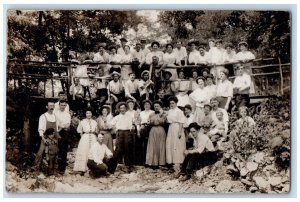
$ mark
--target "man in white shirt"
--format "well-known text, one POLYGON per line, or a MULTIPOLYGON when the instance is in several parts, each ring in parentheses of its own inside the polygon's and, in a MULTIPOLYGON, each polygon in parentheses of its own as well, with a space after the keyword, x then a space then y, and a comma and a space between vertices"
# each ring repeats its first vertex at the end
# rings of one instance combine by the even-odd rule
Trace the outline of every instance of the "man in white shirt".
POLYGON ((176 61, 178 61, 180 66, 181 66, 187 65, 187 52, 185 47, 183 47, 181 41, 178 41, 176 44, 177 47, 174 50, 174 52, 176 56, 176 61))
POLYGON ((131 115, 127 113, 127 106, 125 102, 122 102, 118 103, 117 108, 119 110, 120 114, 114 117, 110 123, 112 127, 114 127, 117 132, 116 145, 114 156, 119 163, 123 163, 123 159, 124 157, 124 162, 126 167, 124 172, 132 172, 133 168, 134 150, 134 136, 133 131, 135 128, 131 115))
MULTIPOLYGON (((59 101, 62 100, 67 100, 67 97, 65 92, 62 91, 58 93, 59 100, 55 103, 55 106, 54 111, 60 110, 59 109, 59 101)), ((67 113, 68 112, 69 114, 69 108, 70 110, 68 103, 65 109, 67 113)))
POLYGON ((218 156, 213 144, 207 135, 206 135, 202 133, 204 132, 200 131, 200 127, 196 122, 189 124, 189 131, 191 135, 190 138, 193 139, 193 146, 192 148, 188 148, 184 153, 186 156, 182 164, 181 171, 178 177, 180 177, 180 175, 184 175, 184 177, 179 179, 181 180, 179 181, 185 181, 191 178, 192 172, 193 174, 194 169, 198 169, 197 168, 200 163, 200 168, 202 168, 206 166, 214 164, 218 159, 218 156))
POLYGON ((45 146, 44 142, 45 142, 44 134, 47 129, 52 128, 54 129, 56 137, 59 137, 58 133, 57 135, 58 127, 58 123, 57 119, 54 114, 54 110, 55 106, 54 101, 48 99, 46 107, 47 111, 47 112, 41 115, 39 119, 38 130, 39 134, 41 138, 41 141, 39 150, 36 155, 34 162, 34 167, 37 171, 39 169, 42 158, 44 152, 45 146))
POLYGON ((127 42, 128 42, 127 39, 123 38, 120 39, 121 43, 121 47, 119 49, 118 47, 117 54, 121 55, 125 55, 125 53, 124 48, 127 42))
POLYGON ((145 62, 146 58, 145 54, 141 49, 141 43, 136 43, 136 45, 135 49, 132 53, 133 61, 132 67, 134 71, 136 74, 136 75, 140 76, 141 72, 144 71, 145 66, 145 62))
POLYGON ((125 91, 125 97, 134 100, 136 102, 138 101, 140 97, 139 94, 139 80, 135 79, 136 78, 136 74, 133 72, 129 73, 129 75, 130 79, 126 81, 124 85, 125 91))
POLYGON ((108 63, 109 61, 109 55, 105 50, 106 44, 104 43, 100 43, 98 47, 98 49, 99 53, 98 51, 95 55, 94 53, 93 61, 103 63, 108 63))
POLYGON ((97 138, 97 142, 94 143, 91 147, 89 151, 87 165, 90 170, 90 174, 92 178, 97 178, 101 176, 105 176, 109 174, 113 174, 114 173, 117 166, 117 161, 113 158, 113 154, 103 142, 104 137, 103 134, 99 133, 97 138))
POLYGON ((237 68, 238 72, 237 76, 234 81, 233 85, 233 89, 235 93, 235 103, 237 108, 241 107, 242 106, 249 106, 250 98, 249 98, 251 82, 251 78, 250 75, 245 72, 244 73, 244 68, 243 66, 238 64, 237 68))
POLYGON ((66 168, 67 162, 67 155, 70 138, 69 140, 69 130, 71 121, 71 117, 69 112, 66 111, 66 108, 67 104, 66 100, 60 100, 59 103, 59 110, 55 110, 54 113, 57 120, 58 129, 60 137, 58 144, 59 151, 58 152, 58 171, 60 174, 64 174, 66 168))
POLYGON ((146 47, 147 40, 145 39, 141 39, 141 49, 144 53, 145 57, 147 57, 148 53, 150 53, 151 52, 149 48, 146 47))

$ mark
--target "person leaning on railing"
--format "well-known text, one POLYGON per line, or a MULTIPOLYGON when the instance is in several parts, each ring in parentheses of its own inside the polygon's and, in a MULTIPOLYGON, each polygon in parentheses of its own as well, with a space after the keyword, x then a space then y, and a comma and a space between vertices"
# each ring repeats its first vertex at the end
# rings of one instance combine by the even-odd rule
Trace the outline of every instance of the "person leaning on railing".
POLYGON ((229 105, 233 96, 233 87, 232 82, 228 80, 228 75, 229 71, 226 69, 222 69, 220 72, 220 80, 217 84, 217 89, 216 96, 219 102, 219 107, 224 109, 227 110, 229 109, 229 105))

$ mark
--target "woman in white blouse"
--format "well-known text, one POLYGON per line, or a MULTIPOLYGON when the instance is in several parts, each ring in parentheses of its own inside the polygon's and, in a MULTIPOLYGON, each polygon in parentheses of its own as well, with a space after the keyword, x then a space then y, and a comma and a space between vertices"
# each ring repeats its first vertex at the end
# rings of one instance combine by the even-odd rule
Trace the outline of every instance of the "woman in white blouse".
MULTIPOLYGON (((171 44, 167 44, 166 47, 166 53, 163 54, 163 65, 164 67, 169 65, 173 65, 173 66, 178 62, 177 60, 179 59, 175 58, 178 56, 174 53, 173 49, 173 45, 171 44)), ((172 75, 171 80, 177 79, 178 78, 176 69, 174 69, 166 68, 165 71, 167 71, 171 72, 172 75)))
MULTIPOLYGON (((130 51, 130 47, 127 45, 125 45, 124 48, 125 54, 121 56, 121 63, 125 63, 131 63, 133 59, 132 55, 130 51)), ((127 65, 127 64, 126 65, 122 65, 121 70, 121 76, 122 80, 129 80, 129 73, 133 71, 132 70, 131 64, 127 65)))
POLYGON ((147 54, 146 58, 146 62, 148 65, 152 64, 152 60, 153 56, 155 56, 159 58, 159 63, 162 64, 163 52, 159 50, 160 46, 159 42, 155 41, 151 43, 151 47, 152 51, 151 52, 147 54))
POLYGON ((188 57, 188 61, 190 65, 195 65, 199 63, 200 63, 200 55, 199 51, 196 50, 196 43, 198 42, 194 41, 192 41, 187 44, 190 46, 190 50, 191 50, 188 57))
POLYGON ((92 144, 96 142, 96 135, 98 132, 98 128, 97 123, 96 121, 92 119, 92 109, 90 108, 86 108, 85 110, 86 118, 81 121, 80 122, 77 128, 77 131, 81 136, 78 146, 75 159, 74 168, 73 170, 76 172, 80 172, 83 176, 87 169, 88 154, 92 144))
POLYGON ((117 54, 117 48, 115 46, 111 46, 109 49, 110 50, 109 61, 111 67, 110 68, 109 73, 111 73, 115 71, 120 73, 121 72, 121 68, 119 64, 115 64, 121 62, 121 57, 122 59, 121 55, 117 54))
POLYGON ((220 81, 218 82, 217 87, 216 97, 219 102, 219 107, 224 109, 227 110, 229 109, 229 105, 233 96, 233 86, 232 82, 228 80, 228 76, 229 72, 227 69, 224 69, 220 71, 220 81))

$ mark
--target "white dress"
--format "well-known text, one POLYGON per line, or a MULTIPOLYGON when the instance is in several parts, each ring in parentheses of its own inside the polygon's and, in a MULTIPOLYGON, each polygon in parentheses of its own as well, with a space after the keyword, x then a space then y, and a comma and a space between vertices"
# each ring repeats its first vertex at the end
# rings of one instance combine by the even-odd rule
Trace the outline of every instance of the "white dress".
POLYGON ((166 162, 169 164, 179 164, 183 162, 185 155, 184 157, 184 152, 186 148, 185 136, 184 131, 183 124, 186 123, 186 118, 181 110, 177 107, 168 111, 167 119, 168 123, 170 123, 168 130, 166 142, 166 162), (181 135, 181 138, 179 138, 179 135, 181 135), (179 126, 182 125, 182 127, 179 126))
POLYGON ((176 95, 176 96, 178 99, 177 107, 178 106, 183 107, 188 104, 190 104, 190 100, 188 94, 185 92, 188 91, 190 88, 190 81, 175 81, 174 84, 176 90, 177 88, 178 92, 176 95))
POLYGON ((98 132, 97 122, 94 120, 83 119, 79 124, 77 128, 77 132, 82 134, 81 138, 79 142, 76 154, 74 166, 74 171, 78 171, 85 172, 87 169, 87 164, 89 151, 91 147, 91 145, 97 141, 96 139, 96 135, 94 133, 98 132))
POLYGON ((198 124, 203 120, 204 114, 204 106, 206 103, 207 105, 209 100, 208 96, 207 91, 205 88, 201 89, 202 88, 197 88, 196 90, 192 92, 189 96, 191 100, 195 107, 194 117, 194 121, 198 123, 198 124))
MULTIPOLYGON (((163 56, 163 63, 167 65, 173 65, 177 62, 178 62, 176 58, 176 54, 173 52, 171 53, 165 53, 163 56)), ((165 71, 169 71, 172 75, 170 79, 171 80, 177 79, 178 78, 177 71, 176 69, 170 68, 166 68, 165 71)))

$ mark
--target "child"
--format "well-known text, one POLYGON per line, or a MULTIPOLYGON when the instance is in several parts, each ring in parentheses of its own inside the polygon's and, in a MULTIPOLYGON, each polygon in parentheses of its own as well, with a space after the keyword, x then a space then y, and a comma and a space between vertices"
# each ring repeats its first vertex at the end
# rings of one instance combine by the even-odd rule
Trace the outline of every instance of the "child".
POLYGON ((44 139, 42 140, 45 146, 44 150, 45 160, 43 161, 45 164, 47 169, 46 174, 49 175, 49 176, 54 174, 55 169, 55 165, 58 152, 58 141, 56 137, 55 136, 55 130, 52 128, 47 128, 44 134, 44 139))
POLYGON ((219 142, 221 142, 225 140, 227 136, 228 129, 227 125, 223 116, 223 112, 220 110, 219 109, 216 113, 217 120, 214 121, 212 125, 211 129, 208 133, 208 137, 209 136, 211 140, 214 144, 215 145, 219 142))
POLYGON ((237 120, 237 125, 241 126, 240 127, 244 124, 247 124, 247 127, 254 127, 256 124, 254 120, 249 116, 248 115, 248 108, 245 106, 241 106, 243 107, 239 107, 239 114, 241 117, 241 118, 237 120))
POLYGON ((205 133, 207 133, 211 127, 213 123, 213 121, 211 115, 211 109, 212 109, 211 105, 207 104, 205 104, 204 107, 204 115, 202 120, 200 120, 199 125, 201 126, 205 133))

